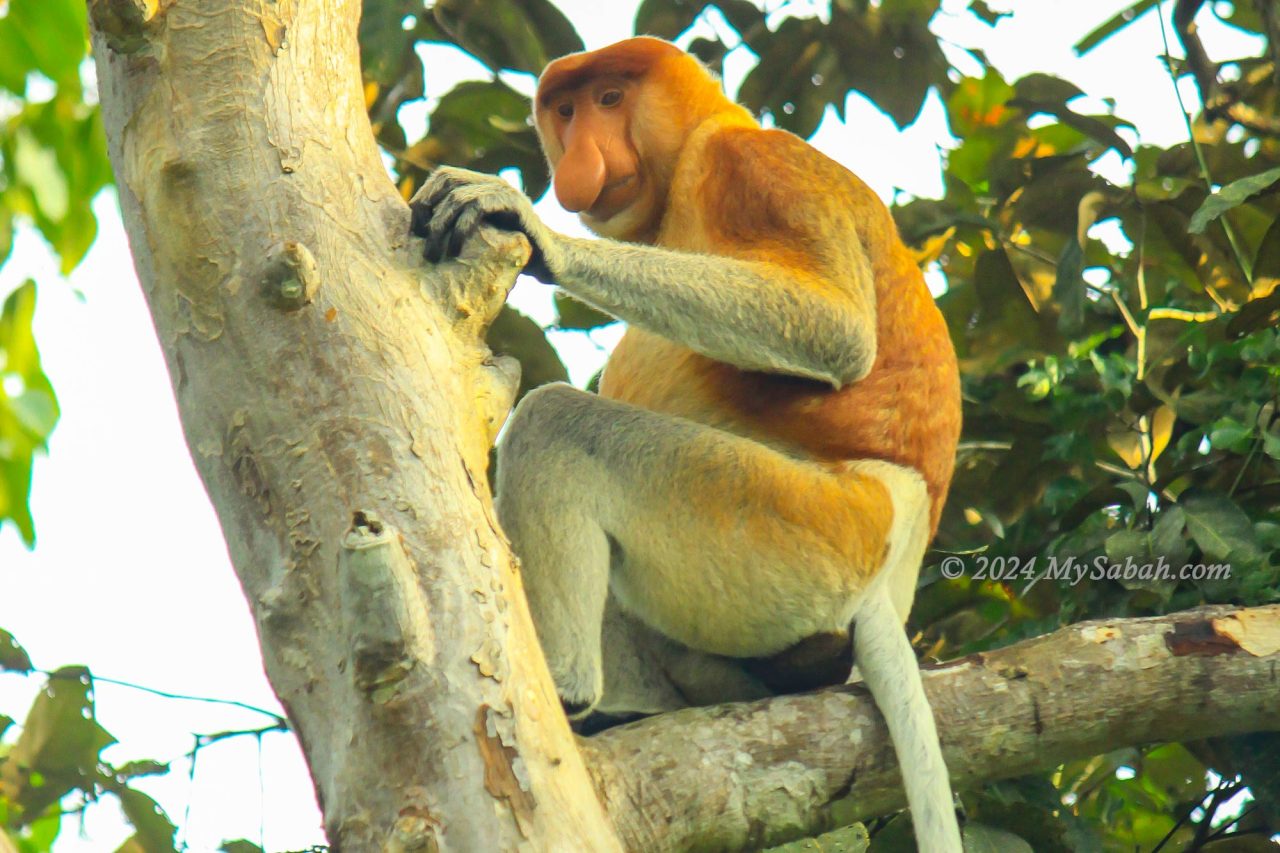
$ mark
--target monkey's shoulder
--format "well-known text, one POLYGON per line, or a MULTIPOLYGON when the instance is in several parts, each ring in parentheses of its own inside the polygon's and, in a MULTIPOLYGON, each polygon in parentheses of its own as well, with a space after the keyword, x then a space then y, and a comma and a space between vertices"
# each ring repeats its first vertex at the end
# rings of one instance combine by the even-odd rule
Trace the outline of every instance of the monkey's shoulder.
POLYGON ((824 246, 846 244, 852 231, 860 234, 872 255, 890 248, 896 240, 896 229, 884 203, 858 176, 798 137, 786 131, 710 120, 689 138, 677 162, 669 196, 670 205, 659 244, 673 238, 683 247, 717 251, 766 248, 785 257, 794 252, 809 256, 825 254, 824 246))

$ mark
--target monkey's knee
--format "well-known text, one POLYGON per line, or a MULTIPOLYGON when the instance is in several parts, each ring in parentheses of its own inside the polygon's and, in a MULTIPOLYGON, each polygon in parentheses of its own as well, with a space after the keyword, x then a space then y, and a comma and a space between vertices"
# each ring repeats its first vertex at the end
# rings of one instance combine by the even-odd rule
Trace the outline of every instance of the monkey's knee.
POLYGON ((510 416, 504 436, 497 448, 495 495, 500 520, 505 527, 517 524, 517 513, 534 511, 542 515, 564 509, 561 504, 566 500, 575 500, 584 485, 571 480, 575 476, 573 454, 564 439, 566 419, 572 419, 583 398, 592 396, 563 383, 554 383, 536 388, 524 397, 510 416))
POLYGON ((540 461, 552 453, 561 442, 566 421, 574 417, 575 411, 593 396, 564 383, 551 383, 534 389, 524 396, 509 418, 504 435, 497 448, 499 485, 506 469, 510 471, 520 465, 540 461))

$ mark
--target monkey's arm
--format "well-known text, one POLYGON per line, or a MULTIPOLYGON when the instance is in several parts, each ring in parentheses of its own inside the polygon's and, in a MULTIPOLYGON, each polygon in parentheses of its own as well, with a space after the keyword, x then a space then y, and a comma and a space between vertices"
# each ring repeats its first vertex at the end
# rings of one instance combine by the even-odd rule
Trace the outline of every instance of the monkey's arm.
POLYGON ((851 229, 840 252, 841 281, 770 261, 680 251, 611 241, 571 238, 550 230, 536 217, 527 198, 500 178, 459 169, 443 168, 434 173, 413 201, 413 233, 427 238, 426 255, 430 261, 457 254, 466 238, 483 222, 523 231, 536 248, 527 272, 558 285, 601 310, 683 344, 711 358, 743 368, 801 376, 841 387, 867 375, 875 358, 875 308, 870 266, 851 229))
MULTIPOLYGON (((683 344, 711 358, 745 369, 782 373, 826 382, 839 388, 867 375, 875 356, 874 316, 847 294, 810 277, 800 275, 777 264, 601 240, 560 237, 558 265, 550 270, 556 283, 574 295, 612 315, 683 344)), ((871 278, 869 267, 857 273, 871 278)))

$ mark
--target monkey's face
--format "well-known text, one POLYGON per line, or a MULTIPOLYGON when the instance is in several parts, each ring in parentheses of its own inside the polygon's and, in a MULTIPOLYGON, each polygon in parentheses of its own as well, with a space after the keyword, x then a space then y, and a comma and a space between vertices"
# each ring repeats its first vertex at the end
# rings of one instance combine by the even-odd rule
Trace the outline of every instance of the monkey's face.
POLYGON ((638 95, 636 80, 617 77, 599 77, 573 90, 559 92, 540 104, 538 122, 546 152, 553 171, 553 185, 558 200, 565 209, 578 213, 594 231, 611 235, 633 231, 653 217, 656 200, 633 134, 638 95))

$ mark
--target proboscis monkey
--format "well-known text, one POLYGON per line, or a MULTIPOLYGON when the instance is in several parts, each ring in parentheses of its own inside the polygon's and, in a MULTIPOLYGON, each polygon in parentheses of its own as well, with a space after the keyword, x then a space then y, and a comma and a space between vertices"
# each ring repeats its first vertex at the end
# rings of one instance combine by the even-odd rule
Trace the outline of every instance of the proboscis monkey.
POLYGON ((527 271, 630 324, 609 361, 596 396, 559 383, 534 390, 516 408, 499 451, 497 494, 500 519, 520 559, 531 611, 558 691, 571 716, 597 710, 654 712, 698 702, 764 693, 726 659, 771 656, 815 635, 853 627, 856 662, 891 730, 923 851, 961 850, 948 777, 914 655, 904 631, 924 550, 935 530, 952 473, 960 423, 958 367, 945 324, 885 206, 861 180, 790 133, 760 127, 747 110, 730 101, 700 62, 664 40, 640 38, 552 62, 539 80, 534 115, 560 203, 605 240, 574 239, 546 228, 521 193, 499 178, 447 167, 435 171, 413 201, 413 233, 425 237, 428 260, 452 257, 482 222, 522 231, 535 249, 527 271))

